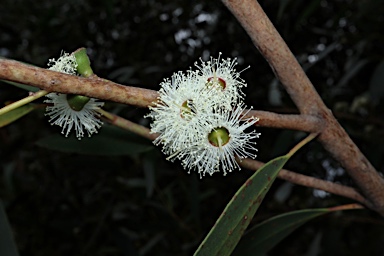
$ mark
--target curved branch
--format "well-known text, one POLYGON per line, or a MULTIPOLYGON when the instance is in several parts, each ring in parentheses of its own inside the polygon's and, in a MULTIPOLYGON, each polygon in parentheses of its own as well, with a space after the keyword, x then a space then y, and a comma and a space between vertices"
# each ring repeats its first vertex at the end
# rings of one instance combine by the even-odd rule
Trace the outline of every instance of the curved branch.
MULTIPOLYGON (((87 78, 83 77, 70 75, 41 68, 21 63, 16 61, 4 59, 0 59, 0 79, 31 85, 48 91, 52 91, 69 94, 78 94, 100 99, 105 100, 110 100, 115 102, 143 107, 147 107, 157 100, 158 93, 152 90, 122 85, 100 78, 94 75, 87 78)), ((276 114, 271 112, 250 110, 245 117, 256 116, 261 119, 255 125, 260 126, 298 130, 308 132, 317 132, 322 126, 321 119, 312 116, 276 114)))
MULTIPOLYGON (((337 195, 352 199, 363 204, 367 207, 372 208, 372 204, 368 201, 358 192, 353 188, 335 183, 304 175, 290 171, 282 168, 278 175, 278 178, 283 179, 295 184, 313 188, 321 190, 337 195)), ((238 162, 241 166, 255 171, 264 165, 265 163, 256 160, 248 159, 241 159, 243 160, 238 162)))
MULTIPOLYGON (((352 199, 363 204, 371 209, 372 204, 368 201, 360 194, 353 188, 311 177, 300 174, 283 169, 278 174, 279 178, 286 180, 292 183, 304 186, 322 190, 330 193, 352 199)), ((157 137, 157 134, 151 134, 149 129, 145 127, 110 113, 103 110, 100 113, 108 119, 111 123, 124 129, 130 130, 130 131, 148 139, 153 140, 157 137)), ((265 164, 265 163, 259 161, 246 158, 244 159, 238 160, 239 165, 245 168, 250 169, 255 171, 265 164)))
POLYGON ((276 75, 280 80, 302 114, 311 115, 323 119, 325 124, 318 138, 326 150, 331 153, 334 158, 340 162, 362 191, 372 203, 375 209, 384 216, 384 180, 357 147, 326 106, 316 91, 303 70, 288 47, 262 9, 256 0, 222 0, 223 2, 239 21, 251 38, 253 42, 268 62, 276 75))
POLYGON ((51 92, 58 92, 68 94, 77 94, 100 99, 109 100, 116 102, 133 105, 141 107, 146 107, 156 100, 159 94, 155 91, 136 87, 125 86, 100 78, 95 75, 86 78, 77 76, 70 75, 21 63, 16 61, 4 59, 0 59, 0 79, 31 85, 45 90, 51 92))
MULTIPOLYGON (((322 190, 330 193, 352 199, 361 203, 368 207, 372 207, 371 203, 367 200, 353 188, 311 177, 300 174, 283 169, 279 172, 278 177, 296 184, 322 190)), ((111 123, 115 125, 128 130, 146 138, 152 140, 153 140, 158 136, 155 134, 151 134, 149 129, 145 127, 110 113, 102 110, 100 113, 104 116, 108 118, 111 123)), ((238 160, 238 163, 243 167, 248 169, 255 170, 255 171, 265 164, 265 163, 259 161, 246 158, 247 159, 238 160)))

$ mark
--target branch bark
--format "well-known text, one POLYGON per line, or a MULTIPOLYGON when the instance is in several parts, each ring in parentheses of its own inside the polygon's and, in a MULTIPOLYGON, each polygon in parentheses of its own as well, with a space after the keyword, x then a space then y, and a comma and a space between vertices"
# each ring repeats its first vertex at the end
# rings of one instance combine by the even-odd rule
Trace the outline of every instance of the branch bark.
MULTIPOLYGON (((147 107, 157 100, 158 94, 156 91, 135 87, 121 85, 93 75, 87 78, 83 77, 70 75, 21 63, 13 60, 0 59, 0 79, 6 80, 29 85, 37 87, 47 91, 71 94, 77 94, 100 99, 141 107, 147 107)), ((298 130, 308 132, 318 132, 323 125, 322 119, 309 115, 279 114, 265 111, 250 110, 246 117, 255 116, 261 118, 255 125, 277 128, 298 130)))
POLYGON ((323 145, 326 150, 331 153, 334 158, 339 161, 356 183, 363 193, 371 202, 375 210, 384 216, 384 180, 361 152, 335 118, 329 109, 327 108, 303 70, 288 47, 266 15, 256 0, 223 0, 222 1, 238 20, 251 38, 254 44, 269 63, 272 69, 284 86, 299 110, 301 114, 310 115, 321 118, 325 123, 318 139, 323 145))
POLYGON ((158 95, 156 91, 140 88, 122 85, 100 78, 95 75, 86 78, 62 73, 29 65, 24 64, 16 61, 4 59, 0 59, 0 79, 31 85, 45 90, 51 92, 58 92, 68 94, 76 94, 106 100, 142 107, 146 107, 152 104, 157 99, 158 95))
MULTIPOLYGON (((278 175, 278 178, 286 180, 292 183, 321 190, 337 195, 352 199, 363 204, 364 205, 369 208, 373 208, 372 204, 357 191, 353 188, 346 186, 304 175, 300 174, 285 169, 281 169, 278 175)), ((149 129, 143 126, 134 123, 124 119, 118 116, 103 111, 102 114, 107 117, 112 124, 131 131, 150 140, 154 140, 157 136, 156 134, 151 134, 149 129)), ((265 164, 265 163, 247 158, 242 160, 237 159, 238 164, 245 168, 257 171, 261 167, 265 164)))
POLYGON ((324 124, 323 120, 314 116, 308 115, 296 115, 292 114, 288 115, 284 114, 277 114, 272 112, 251 110, 245 117, 249 117, 254 116, 260 119, 256 124, 256 126, 261 126, 275 128, 287 129, 304 131, 310 133, 316 133, 322 130, 324 124))
MULTIPOLYGON (((300 174, 285 169, 281 169, 278 175, 278 178, 286 180, 292 183, 304 186, 322 190, 333 194, 342 196, 356 201, 361 203, 369 208, 373 207, 371 203, 366 199, 357 191, 353 188, 346 186, 304 175, 300 174)), ((122 118, 113 114, 106 112, 103 109, 100 113, 104 116, 108 118, 109 122, 124 129, 129 130, 139 135, 148 139, 153 140, 159 135, 155 134, 151 134, 149 129, 145 127, 122 118)), ((261 167, 265 164, 265 163, 247 158, 248 159, 237 159, 238 164, 245 168, 257 171, 261 167)))
MULTIPOLYGON (((281 169, 277 177, 295 184, 313 188, 321 190, 337 195, 352 199, 363 204, 369 208, 373 207, 371 203, 366 199, 357 191, 353 188, 335 183, 304 175, 284 169, 281 169)), ((256 160, 248 159, 241 159, 243 160, 238 162, 242 167, 253 170, 257 170, 265 164, 265 163, 256 160)))
MULTIPOLYGON (((12 60, 0 59, 0 79, 31 85, 49 91, 71 94, 78 94, 105 100, 110 100, 116 102, 144 107, 149 107, 157 98, 159 94, 155 91, 133 87, 125 86, 100 78, 95 75, 87 78, 74 76, 28 65, 12 60)), ((310 132, 318 131, 323 125, 322 119, 309 115, 285 115, 277 114, 265 111, 258 111, 252 110, 248 112, 247 117, 252 116, 256 116, 260 118, 258 125, 279 128, 300 130, 310 132)), ((372 205, 354 189, 329 182, 309 177, 282 169, 279 175, 280 178, 285 179, 293 183, 316 188, 332 193, 353 199, 369 207, 372 205)), ((99 112, 115 125, 131 131, 150 140, 154 140, 157 136, 156 134, 151 134, 149 129, 147 128, 102 110, 99 112)), ((244 159, 239 163, 244 167, 256 170, 265 163, 248 159, 244 159)))

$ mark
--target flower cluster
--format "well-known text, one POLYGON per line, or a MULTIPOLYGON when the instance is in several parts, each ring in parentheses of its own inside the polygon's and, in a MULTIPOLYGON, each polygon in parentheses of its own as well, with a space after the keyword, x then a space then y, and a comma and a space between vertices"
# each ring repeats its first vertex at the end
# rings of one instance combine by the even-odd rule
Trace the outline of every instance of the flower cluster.
POLYGON ((170 79, 165 79, 161 84, 158 100, 151 109, 147 117, 152 117, 151 132, 160 134, 154 142, 155 145, 162 145, 162 149, 165 154, 169 155, 168 160, 180 159, 184 169, 197 170, 201 177, 207 173, 211 175, 215 172, 222 170, 224 175, 236 168, 240 168, 236 161, 236 157, 240 158, 257 156, 249 151, 256 151, 254 139, 261 135, 253 130, 246 134, 246 129, 258 121, 257 117, 243 118, 248 112, 242 101, 244 95, 240 89, 247 85, 240 77, 240 73, 235 70, 236 60, 224 59, 217 59, 212 58, 206 62, 196 63, 197 70, 189 70, 185 73, 181 72, 174 73, 170 79))
MULTIPOLYGON (((83 127, 87 132, 90 137, 93 133, 97 133, 97 129, 101 128, 102 122, 97 118, 101 115, 96 111, 103 106, 103 102, 99 102, 95 99, 77 95, 70 95, 59 93, 50 93, 46 95, 48 99, 43 102, 51 104, 46 108, 47 114, 50 117, 49 122, 53 125, 57 125, 62 127, 62 134, 68 136, 73 126, 76 132, 76 138, 81 139, 84 135, 83 127)), ((72 75, 77 75, 77 65, 76 58, 73 54, 63 53, 61 57, 58 60, 50 59, 48 65, 50 70, 64 73, 72 75)))

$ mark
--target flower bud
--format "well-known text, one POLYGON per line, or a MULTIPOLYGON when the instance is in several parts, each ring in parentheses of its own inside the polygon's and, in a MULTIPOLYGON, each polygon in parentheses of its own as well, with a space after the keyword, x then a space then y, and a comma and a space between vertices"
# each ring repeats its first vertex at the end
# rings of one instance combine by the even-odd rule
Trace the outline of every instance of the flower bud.
POLYGON ((90 61, 87 55, 86 50, 85 48, 80 48, 74 52, 74 55, 76 59, 77 65, 77 72, 81 75, 85 77, 89 77, 89 76, 93 75, 93 71, 90 65, 90 61))

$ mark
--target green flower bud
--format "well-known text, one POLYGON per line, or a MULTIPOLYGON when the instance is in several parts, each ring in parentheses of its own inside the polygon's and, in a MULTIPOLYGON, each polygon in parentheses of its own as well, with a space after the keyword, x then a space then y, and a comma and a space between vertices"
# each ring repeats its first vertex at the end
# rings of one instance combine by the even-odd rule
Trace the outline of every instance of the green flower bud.
POLYGON ((89 76, 93 75, 93 71, 90 65, 90 61, 87 55, 86 50, 85 48, 80 48, 74 52, 74 55, 76 59, 77 65, 77 72, 81 75, 85 77, 89 77, 89 76))

